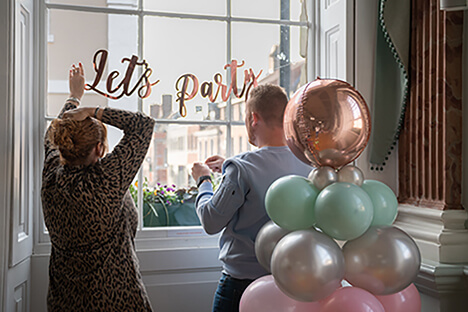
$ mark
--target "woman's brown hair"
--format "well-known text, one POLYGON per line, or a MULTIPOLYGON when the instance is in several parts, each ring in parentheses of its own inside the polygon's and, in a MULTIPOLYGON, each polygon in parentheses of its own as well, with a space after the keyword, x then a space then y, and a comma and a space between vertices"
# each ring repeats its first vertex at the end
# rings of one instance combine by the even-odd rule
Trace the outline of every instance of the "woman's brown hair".
POLYGON ((62 119, 58 118, 52 121, 48 135, 49 139, 53 145, 57 146, 60 152, 61 159, 63 164, 74 165, 80 165, 84 164, 93 149, 98 143, 102 143, 104 148, 101 158, 108 149, 107 138, 107 128, 102 122, 94 118, 89 117, 81 121, 74 120, 66 118, 62 119))

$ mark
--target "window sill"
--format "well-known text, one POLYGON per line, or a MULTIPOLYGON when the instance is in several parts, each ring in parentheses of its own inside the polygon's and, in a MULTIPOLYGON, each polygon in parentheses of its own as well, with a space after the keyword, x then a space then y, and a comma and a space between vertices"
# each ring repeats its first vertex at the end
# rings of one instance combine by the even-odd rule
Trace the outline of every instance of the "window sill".
MULTIPOLYGON (((197 226, 189 227, 186 226, 182 227, 166 227, 138 230, 135 241, 137 252, 158 251, 181 250, 188 250, 205 248, 209 249, 213 248, 218 249, 219 234, 213 235, 209 235, 205 233, 201 226, 197 226)), ((47 234, 43 234, 40 242, 36 242, 34 249, 34 255, 50 255, 50 242, 47 234)))

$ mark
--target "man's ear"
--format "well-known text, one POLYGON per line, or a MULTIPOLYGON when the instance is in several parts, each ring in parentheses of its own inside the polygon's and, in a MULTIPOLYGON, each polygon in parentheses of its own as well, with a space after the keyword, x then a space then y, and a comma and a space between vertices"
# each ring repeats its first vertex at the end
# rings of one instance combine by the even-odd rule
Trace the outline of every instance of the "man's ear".
POLYGON ((260 115, 259 117, 258 113, 254 112, 251 113, 252 117, 251 124, 252 126, 256 126, 258 123, 260 119, 260 115))

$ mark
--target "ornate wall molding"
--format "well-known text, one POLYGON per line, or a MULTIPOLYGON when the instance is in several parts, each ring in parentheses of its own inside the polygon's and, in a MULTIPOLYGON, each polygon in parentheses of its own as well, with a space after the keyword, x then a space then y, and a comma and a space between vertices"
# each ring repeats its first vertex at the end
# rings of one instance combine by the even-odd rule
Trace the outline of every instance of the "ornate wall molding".
POLYGON ((464 210, 447 210, 425 209, 411 205, 401 204, 398 209, 399 213, 396 221, 394 225, 400 228, 412 236, 420 249, 423 259, 442 263, 457 264, 468 263, 468 230, 464 227, 465 222, 468 218, 468 213, 464 210))
POLYGON ((422 298, 423 307, 423 311, 436 311, 459 312, 464 312, 468 303, 468 298, 466 295, 468 291, 467 284, 467 267, 462 265, 442 265, 430 262, 423 262, 421 268, 420 272, 415 282, 422 298), (429 300, 426 298, 434 298, 429 300))
POLYGON ((421 252, 422 260, 419 274, 414 282, 420 292, 424 311, 431 312, 464 312, 468 303, 468 265, 468 230, 463 226, 468 217, 468 213, 464 210, 444 210, 430 209, 401 204, 398 209, 399 213, 394 225, 411 235, 416 242, 421 252))

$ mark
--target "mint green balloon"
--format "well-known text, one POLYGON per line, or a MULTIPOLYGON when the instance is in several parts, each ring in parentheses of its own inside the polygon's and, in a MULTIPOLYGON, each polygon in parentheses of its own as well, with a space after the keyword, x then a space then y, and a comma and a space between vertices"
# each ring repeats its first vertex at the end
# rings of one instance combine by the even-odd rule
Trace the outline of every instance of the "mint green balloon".
POLYGON ((373 204, 374 210, 374 214, 371 226, 384 225, 392 225, 395 220, 397 215, 398 201, 392 189, 385 184, 379 181, 373 180, 365 180, 361 186, 364 191, 368 194, 373 204))
POLYGON ((370 227, 373 217, 373 204, 368 194, 360 187, 354 184, 343 182, 338 182, 325 187, 320 193, 317 198, 315 206, 315 216, 317 225, 323 232, 332 237, 339 240, 351 240, 356 238, 363 234, 370 227))
POLYGON ((311 228, 315 222, 314 213, 314 209, 315 201, 318 195, 318 191, 309 180, 303 177, 294 175, 290 175, 279 178, 271 184, 265 195, 265 205, 268 216, 278 225, 283 228, 291 231, 311 228))

